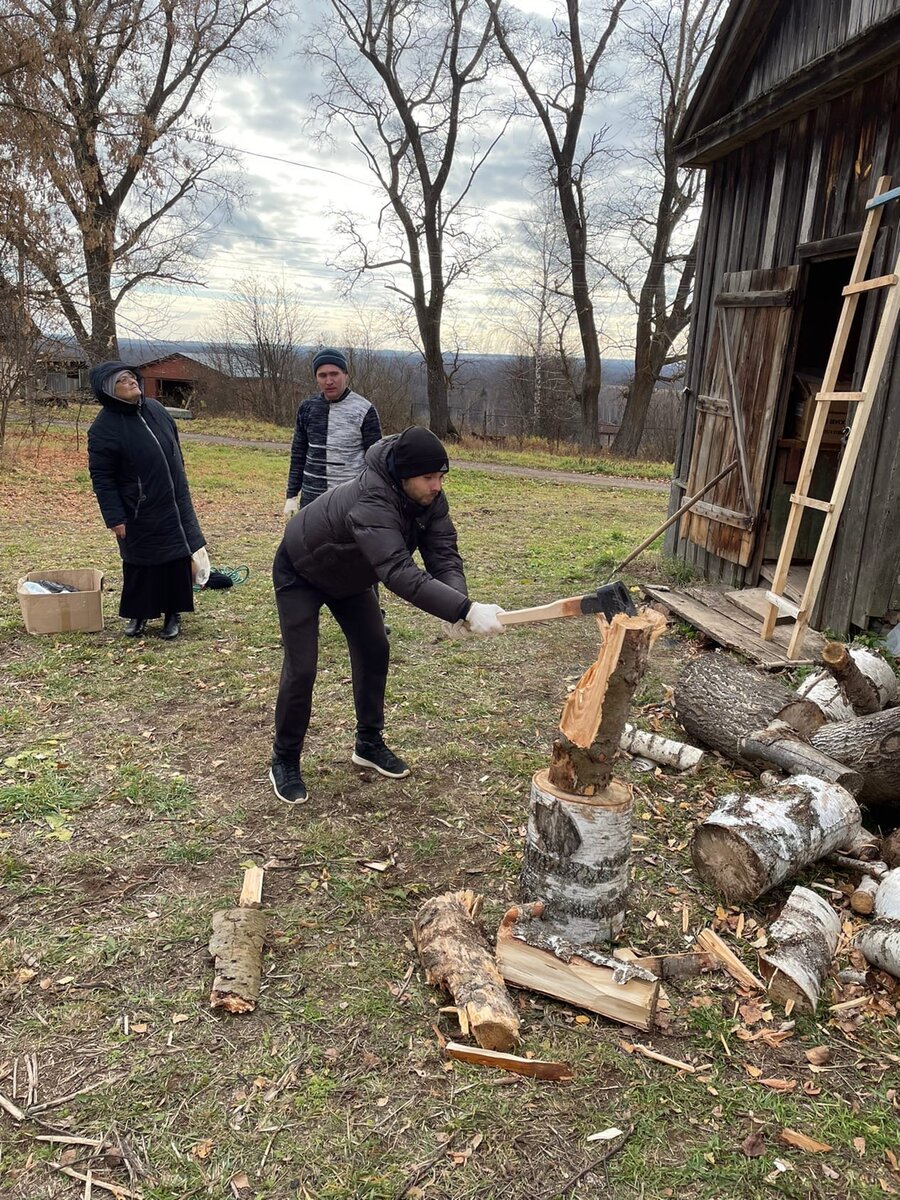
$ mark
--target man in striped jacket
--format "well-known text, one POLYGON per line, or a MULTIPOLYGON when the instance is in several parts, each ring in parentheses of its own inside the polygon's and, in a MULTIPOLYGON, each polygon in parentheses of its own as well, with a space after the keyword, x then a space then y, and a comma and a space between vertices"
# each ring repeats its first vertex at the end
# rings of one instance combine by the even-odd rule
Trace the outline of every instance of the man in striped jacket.
POLYGON ((371 403, 350 389, 347 360, 343 353, 333 348, 319 350, 313 360, 313 372, 321 392, 299 404, 292 445, 284 515, 291 518, 303 506, 335 486, 356 478, 363 469, 366 450, 382 437, 379 415, 371 403))

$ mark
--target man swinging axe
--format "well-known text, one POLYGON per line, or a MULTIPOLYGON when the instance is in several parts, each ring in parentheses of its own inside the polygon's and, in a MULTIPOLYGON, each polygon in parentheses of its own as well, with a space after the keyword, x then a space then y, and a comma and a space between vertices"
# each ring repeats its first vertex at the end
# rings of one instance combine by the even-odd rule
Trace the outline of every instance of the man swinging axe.
POLYGON ((323 604, 329 608, 348 642, 356 718, 356 739, 351 761, 395 780, 409 775, 408 765, 387 747, 383 737, 385 692, 389 661, 389 644, 374 586, 378 582, 420 609, 444 621, 451 633, 490 637, 505 631, 498 618, 502 607, 470 600, 454 527, 442 486, 449 464, 444 446, 431 431, 413 426, 368 448, 362 473, 304 505, 288 525, 272 566, 284 655, 275 711, 275 731, 270 777, 276 796, 290 804, 305 801, 308 793, 300 771, 300 758, 311 713, 313 688, 317 670, 319 613, 323 604), (422 556, 424 571, 412 561, 415 550, 422 556))

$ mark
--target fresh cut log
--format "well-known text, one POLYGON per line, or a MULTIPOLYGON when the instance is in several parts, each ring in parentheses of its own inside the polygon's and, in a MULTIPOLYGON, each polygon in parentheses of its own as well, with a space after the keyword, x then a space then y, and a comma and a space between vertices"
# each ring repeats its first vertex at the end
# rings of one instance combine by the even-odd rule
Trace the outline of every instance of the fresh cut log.
POLYGON ((855 716, 866 715, 882 710, 889 704, 896 702, 898 694, 898 680, 891 666, 882 658, 866 648, 850 648, 839 642, 827 642, 823 650, 823 669, 808 676, 797 689, 799 695, 817 704, 830 721, 850 720, 855 716))
POLYGON ((829 722, 814 732, 809 739, 814 748, 858 772, 862 778, 859 800, 866 803, 900 803, 900 706, 867 716, 845 721, 829 722))
POLYGON ((613 763, 619 748, 633 695, 645 672, 651 645, 666 626, 665 616, 646 607, 635 616, 617 613, 608 624, 602 616, 596 619, 604 639, 597 660, 590 666, 565 702, 560 722, 559 736, 554 742, 549 776, 550 784, 563 792, 590 795, 606 788, 611 780, 613 763))
POLYGON ((700 654, 682 673, 674 689, 674 703, 679 722, 693 739, 738 762, 751 763, 743 755, 741 741, 756 731, 768 728, 776 721, 782 721, 802 737, 807 737, 826 722, 817 705, 789 691, 771 675, 757 671, 722 652, 700 654))
POLYGON ((840 933, 840 920, 830 904, 819 894, 799 885, 793 889, 781 913, 768 929, 769 946, 758 954, 760 972, 767 981, 769 996, 777 1003, 785 1005, 793 1001, 792 1011, 812 1013, 816 1010, 824 980, 828 976, 840 933))
POLYGON ((447 893, 427 900, 416 914, 413 925, 413 937, 429 983, 444 989, 451 994, 459 1011, 461 1025, 469 1030, 482 1048, 506 1052, 514 1049, 519 1040, 519 1019, 488 944, 477 923, 484 899, 470 890, 447 893))
POLYGON ((608 786, 592 795, 571 794, 557 789, 550 781, 546 768, 533 776, 529 816, 520 885, 523 901, 545 901, 544 918, 548 930, 580 946, 614 939, 624 925, 629 879, 633 800, 630 786, 614 779, 608 786))
POLYGON ((694 832, 690 851, 699 877, 713 891, 731 903, 750 902, 808 865, 851 842, 858 834, 861 824, 860 808, 847 789, 811 776, 799 775, 751 793, 731 793, 721 798, 716 808, 694 832))
POLYGON ((620 748, 633 755, 640 756, 665 766, 669 766, 681 771, 692 770, 697 767, 704 757, 704 751, 700 749, 653 732, 645 731, 626 722, 620 741, 620 748))
POLYGON ((263 951, 266 933, 266 917, 261 907, 264 872, 262 868, 254 867, 246 869, 237 908, 214 912, 212 919, 212 931, 207 950, 215 960, 215 975, 209 1006, 237 1014, 254 1012, 260 995, 263 951))
POLYGON ((856 934, 853 943, 871 965, 883 970, 900 979, 900 868, 894 868, 885 875, 877 890, 874 907, 875 917, 873 922, 856 934))

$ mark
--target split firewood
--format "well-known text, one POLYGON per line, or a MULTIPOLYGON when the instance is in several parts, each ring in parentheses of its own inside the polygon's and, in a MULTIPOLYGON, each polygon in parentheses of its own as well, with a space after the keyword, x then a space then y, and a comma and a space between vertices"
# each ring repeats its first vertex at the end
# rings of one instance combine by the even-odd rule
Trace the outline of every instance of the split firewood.
POLYGON ((855 935, 853 944, 871 965, 885 971, 891 975, 900 978, 900 868, 894 868, 884 876, 876 893, 874 906, 875 920, 855 935))
POLYGON ((607 787, 612 777, 612 767, 624 729, 633 695, 645 672, 651 646, 667 624, 665 616, 650 609, 643 609, 637 616, 618 614, 608 624, 602 616, 596 619, 604 639, 598 657, 566 700, 560 723, 560 734, 554 743, 549 778, 554 787, 568 793, 591 795, 607 787))
POLYGON ((209 1005, 237 1014, 255 1011, 260 993, 263 949, 266 935, 266 917, 261 907, 264 872, 262 868, 254 867, 246 870, 237 908, 217 911, 212 918, 212 934, 208 947, 209 953, 215 960, 215 976, 209 1005))
POLYGON ((678 720, 693 739, 738 762, 749 763, 742 755, 741 741, 755 731, 768 728, 776 721, 782 721, 804 738, 825 723, 826 719, 817 705, 790 692, 776 679, 741 663, 725 652, 705 653, 695 659, 681 675, 674 690, 674 701, 678 720))
POLYGON ((448 1056, 457 1060, 479 1065, 492 1067, 544 1081, 561 1082, 569 1082, 575 1077, 571 1064, 532 1059, 485 1049, 479 1049, 456 1042, 449 1041, 444 1048, 448 1056))
POLYGON ((447 893, 427 900, 416 914, 413 925, 413 937, 429 983, 450 992, 480 1047, 507 1052, 519 1042, 519 1019, 487 942, 477 924, 484 898, 469 890, 447 893))
POLYGON ((794 730, 783 721, 775 720, 765 729, 756 731, 740 739, 739 746, 743 759, 756 763, 772 764, 791 775, 811 775, 832 783, 838 783, 853 794, 857 793, 862 785, 862 778, 859 773, 826 755, 799 737, 794 730))
POLYGON ((639 729, 632 724, 626 723, 619 744, 621 749, 631 754, 641 756, 651 761, 683 771, 696 768, 704 757, 703 750, 654 733, 639 729))
POLYGON ((750 902, 781 882, 794 876, 805 866, 841 848, 856 835, 861 823, 860 809, 852 795, 840 785, 827 783, 815 777, 798 775, 769 788, 750 793, 732 793, 719 799, 717 807, 696 830, 691 843, 692 859, 700 879, 716 893, 732 903, 750 902))
POLYGON ((649 971, 633 962, 618 961, 610 956, 599 955, 588 947, 575 947, 548 933, 540 919, 542 905, 530 905, 534 920, 525 920, 525 909, 514 907, 507 912, 498 930, 496 946, 497 962, 501 973, 508 984, 529 989, 642 1030, 652 1030, 660 987, 659 980, 649 971))
POLYGON ((829 722, 813 733, 809 739, 812 746, 858 772, 862 777, 862 787, 858 795, 861 803, 896 802, 900 794, 900 707, 893 707, 871 715, 850 720, 829 722))
POLYGON ((823 897, 807 888, 799 886, 793 889, 781 913, 768 929, 769 946, 758 953, 760 972, 767 981, 769 995, 775 1002, 785 1005, 793 1001, 793 1011, 814 1013, 819 1001, 822 985, 830 970, 840 933, 840 922, 836 913, 823 897))
POLYGON ((870 915, 875 909, 875 897, 880 883, 868 873, 862 877, 859 884, 850 897, 850 908, 859 915, 870 915))
POLYGON ((898 698, 898 681, 891 666, 879 656, 865 648, 849 648, 841 643, 827 641, 822 653, 824 669, 808 676, 798 688, 798 694, 816 703, 831 721, 851 720, 855 716, 867 715, 880 711, 898 698))
POLYGON ((701 931, 697 937, 697 943, 705 951, 716 958, 727 972, 739 983, 746 988, 758 990, 765 990, 765 986, 730 949, 716 932, 708 928, 701 931))
POLYGON ((590 796, 563 792, 552 785, 546 768, 533 776, 520 888, 523 900, 545 900, 544 919, 554 932, 581 946, 614 939, 623 927, 629 883, 633 798, 630 786, 616 779, 590 796))

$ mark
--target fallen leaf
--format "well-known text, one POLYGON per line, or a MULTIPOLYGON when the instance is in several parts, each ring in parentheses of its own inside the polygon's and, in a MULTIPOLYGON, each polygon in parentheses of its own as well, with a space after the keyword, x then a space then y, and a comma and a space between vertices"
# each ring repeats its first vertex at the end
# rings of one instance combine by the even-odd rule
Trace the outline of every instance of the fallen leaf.
POLYGON ((739 1011, 743 1020, 746 1025, 753 1025, 766 1018, 766 1014, 755 999, 751 999, 739 1005, 739 1011))
POLYGON ((747 1063, 742 1063, 743 1066, 747 1074, 754 1079, 758 1079, 762 1074, 762 1070, 754 1065, 747 1063))
POLYGON ((832 1168, 827 1164, 823 1163, 821 1167, 823 1175, 832 1180, 837 1180, 840 1178, 839 1173, 832 1168))
POLYGON ((823 1045, 819 1045, 804 1051, 805 1057, 810 1064, 820 1066, 829 1063, 833 1057, 833 1053, 830 1047, 823 1045))
POLYGON ((801 1150, 811 1153, 827 1152, 833 1149, 831 1145, 817 1141, 798 1131, 785 1127, 778 1136, 780 1141, 801 1150))
POLYGON ((802 1090, 807 1096, 815 1096, 821 1094, 821 1088, 815 1085, 811 1079, 804 1082, 802 1090))
POLYGON ((14 978, 16 983, 21 984, 27 983, 36 977, 37 973, 34 969, 23 967, 16 972, 14 978))
POLYGON ((900 1170, 900 1165, 896 1156, 890 1149, 885 1150, 885 1155, 889 1162, 893 1170, 897 1171, 900 1170))
POLYGON ((233 1176, 229 1183, 233 1194, 236 1200, 248 1200, 253 1194, 253 1190, 249 1178, 246 1173, 241 1172, 233 1176))
POLYGON ((585 1025, 590 1024, 591 1018, 583 1014, 580 1014, 575 1016, 575 1023, 581 1025, 585 1025))
POLYGON ((130 1029, 133 1034, 142 1035, 147 1034, 149 1026, 144 1022, 132 1022, 130 1025, 130 1029))
POLYGON ((860 1157, 864 1156, 866 1152, 866 1140, 862 1137, 855 1137, 853 1140, 853 1145, 860 1157))
POLYGON ((793 1092, 798 1086, 797 1080, 788 1080, 777 1078, 767 1078, 765 1079, 758 1079, 758 1082, 771 1090, 779 1092, 793 1092))
POLYGON ((188 1014, 176 1013, 172 1015, 172 1024, 178 1024, 183 1023, 191 1019, 188 1014))
POLYGON ((204 1161, 211 1155, 213 1147, 213 1142, 211 1138, 206 1138, 192 1146, 190 1152, 193 1157, 199 1161, 204 1161))
POLYGON ((597 1132, 588 1136, 586 1140, 590 1142, 610 1140, 622 1135, 622 1130, 615 1127, 611 1127, 601 1131, 597 1132))
POLYGON ((744 1155, 750 1158, 761 1157, 765 1152, 765 1140, 763 1134, 758 1131, 752 1131, 739 1146, 744 1155))

